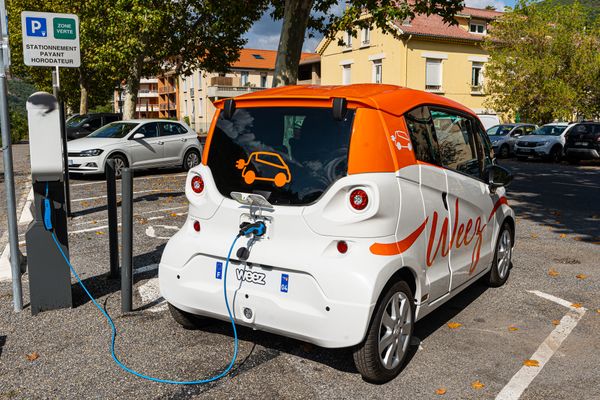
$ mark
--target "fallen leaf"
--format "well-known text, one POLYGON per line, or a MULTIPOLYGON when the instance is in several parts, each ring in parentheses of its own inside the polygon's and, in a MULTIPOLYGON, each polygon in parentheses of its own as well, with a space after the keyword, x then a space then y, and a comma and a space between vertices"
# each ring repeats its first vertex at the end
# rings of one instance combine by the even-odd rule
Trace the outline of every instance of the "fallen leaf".
POLYGON ((438 395, 442 395, 446 394, 447 390, 444 388, 439 388, 434 392, 438 395))
POLYGON ((567 235, 563 233, 564 234, 560 234, 560 238, 566 238, 567 236, 567 235))
POLYGON ((600 309, 598 309, 596 310, 597 314, 600 314, 600 309))
POLYGON ((96 234, 98 235, 102 235, 105 233, 102 231, 96 231, 96 234))
POLYGON ((531 234, 531 237, 533 238, 537 238, 540 236, 536 234, 531 234))
POLYGON ((575 303, 571 304, 571 307, 577 308, 581 308, 582 306, 582 304, 580 303, 575 303))
POLYGON ((577 241, 581 241, 584 239, 581 237, 575 237, 574 240, 577 241))
POLYGON ((89 205, 89 203, 85 201, 84 201, 80 204, 84 207, 90 206, 89 205))
POLYGON ((514 326, 509 326, 508 329, 510 331, 515 331, 519 330, 519 328, 514 326))
POLYGON ((177 217, 177 213, 171 213, 170 216, 173 217, 177 217))
POLYGON ((485 384, 482 383, 478 380, 475 381, 471 383, 471 387, 474 389, 479 390, 485 387, 485 384))
POLYGON ((576 275, 576 279, 577 278, 582 280, 587 278, 587 275, 583 274, 580 274, 576 275))
POLYGON ((554 269, 555 268, 550 268, 548 272, 548 275, 552 277, 555 277, 559 275, 559 272, 554 269))
POLYGON ((555 325, 555 326, 560 324, 560 320, 554 319, 556 320, 552 320, 552 324, 555 325))
POLYGON ((462 326, 462 324, 457 322, 450 322, 446 325, 451 329, 456 329, 462 326))
POLYGON ((530 367, 539 367, 539 362, 538 360, 528 359, 523 362, 523 365, 530 367))
POLYGON ((31 353, 26 355, 26 359, 29 361, 34 361, 39 358, 39 353, 35 352, 33 352, 31 353))
POLYGON ((90 222, 93 224, 96 224, 98 222, 94 220, 90 222))

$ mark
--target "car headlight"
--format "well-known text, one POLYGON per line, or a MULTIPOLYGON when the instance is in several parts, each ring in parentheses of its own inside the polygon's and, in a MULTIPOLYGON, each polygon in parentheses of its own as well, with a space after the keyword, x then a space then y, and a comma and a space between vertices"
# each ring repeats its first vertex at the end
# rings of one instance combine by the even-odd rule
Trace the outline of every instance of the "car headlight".
POLYGON ((79 156, 82 157, 84 157, 97 156, 104 152, 103 151, 102 149, 90 149, 92 150, 87 150, 80 152, 79 156))
POLYGON ((544 142, 539 142, 535 145, 538 147, 541 147, 546 145, 550 143, 547 141, 544 142))

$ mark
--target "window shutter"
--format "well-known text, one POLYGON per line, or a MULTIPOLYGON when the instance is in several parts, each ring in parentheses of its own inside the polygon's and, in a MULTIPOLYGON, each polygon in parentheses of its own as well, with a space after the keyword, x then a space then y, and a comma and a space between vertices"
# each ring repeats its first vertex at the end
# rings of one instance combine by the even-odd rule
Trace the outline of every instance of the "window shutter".
POLYGON ((431 59, 426 59, 426 86, 442 86, 441 71, 441 60, 431 59))

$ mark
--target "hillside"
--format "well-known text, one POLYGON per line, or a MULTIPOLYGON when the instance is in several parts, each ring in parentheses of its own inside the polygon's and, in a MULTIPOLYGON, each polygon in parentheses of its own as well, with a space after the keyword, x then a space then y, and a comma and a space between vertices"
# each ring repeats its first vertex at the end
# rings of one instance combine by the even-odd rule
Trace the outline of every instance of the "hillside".
MULTIPOLYGON (((592 20, 596 18, 600 16, 600 0, 578 0, 580 4, 587 8, 591 9, 590 18, 592 20)), ((552 4, 569 5, 573 4, 576 0, 545 0, 545 3, 552 4)))

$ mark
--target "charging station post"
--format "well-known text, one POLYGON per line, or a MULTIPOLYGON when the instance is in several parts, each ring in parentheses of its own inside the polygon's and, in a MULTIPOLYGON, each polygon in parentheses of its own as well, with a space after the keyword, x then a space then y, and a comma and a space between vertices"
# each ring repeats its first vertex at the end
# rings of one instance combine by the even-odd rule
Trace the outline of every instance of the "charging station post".
POLYGON ((114 160, 108 159, 106 165, 105 171, 106 175, 107 195, 107 211, 108 215, 109 237, 110 272, 110 278, 118 278, 119 268, 118 230, 117 213, 116 184, 116 178, 114 160))
POLYGON ((122 244, 123 248, 122 252, 121 275, 121 304, 123 313, 132 311, 133 272, 133 187, 133 172, 131 168, 124 168, 122 172, 122 202, 121 206, 122 214, 122 244))
POLYGON ((59 113, 61 124, 60 128, 61 136, 61 140, 63 148, 63 159, 65 174, 64 172, 65 192, 66 201, 65 201, 67 216, 71 218, 70 187, 68 169, 68 164, 67 141, 65 123, 64 103, 61 98, 60 93, 60 79, 59 68, 57 65, 52 72, 53 95, 58 99, 59 105, 59 113))

